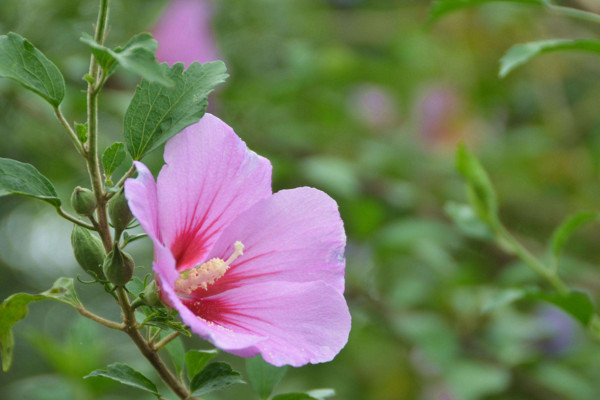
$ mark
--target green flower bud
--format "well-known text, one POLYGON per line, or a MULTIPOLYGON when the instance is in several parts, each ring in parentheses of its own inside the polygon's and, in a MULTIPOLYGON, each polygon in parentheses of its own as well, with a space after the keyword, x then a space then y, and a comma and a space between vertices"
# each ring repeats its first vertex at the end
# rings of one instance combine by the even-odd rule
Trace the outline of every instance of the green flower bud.
POLYGON ((71 242, 73 249, 75 258, 82 269, 94 277, 101 279, 105 279, 102 267, 105 257, 105 253, 104 248, 100 239, 94 235, 88 230, 75 224, 71 236, 71 242))
POLYGON ((122 231, 127 228, 127 227, 132 220, 133 216, 129 208, 123 191, 122 190, 109 200, 108 205, 108 211, 113 227, 118 231, 122 231))
POLYGON ((76 213, 83 216, 88 216, 92 215, 97 206, 96 199, 94 194, 91 190, 77 186, 74 190, 71 197, 71 204, 76 213))
POLYGON ((116 286, 123 286, 132 278, 134 270, 134 261, 130 255, 122 251, 116 243, 114 244, 113 250, 109 253, 104 261, 103 267, 103 271, 107 279, 116 286))
POLYGON ((162 305, 162 302, 160 301, 159 290, 155 280, 151 282, 151 283, 147 285, 143 293, 140 295, 145 305, 157 307, 162 305))

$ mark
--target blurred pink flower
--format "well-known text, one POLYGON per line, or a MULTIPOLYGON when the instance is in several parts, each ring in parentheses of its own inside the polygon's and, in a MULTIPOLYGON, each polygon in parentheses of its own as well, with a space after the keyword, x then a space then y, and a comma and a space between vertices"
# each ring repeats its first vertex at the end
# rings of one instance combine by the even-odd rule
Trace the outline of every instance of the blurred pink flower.
POLYGON ((307 187, 271 192, 271 162, 250 150, 227 124, 207 113, 199 123, 188 128, 167 142, 164 156, 166 163, 156 181, 144 164, 137 162, 138 177, 125 182, 125 191, 131 210, 154 243, 155 258, 153 267, 165 301, 179 312, 182 319, 194 332, 223 350, 244 357, 250 357, 260 353, 267 362, 279 366, 287 364, 295 366, 330 361, 346 343, 350 328, 350 316, 343 294, 345 233, 336 202, 323 192, 307 187))
POLYGON ((173 0, 166 9, 154 30, 154 38, 158 41, 159 45, 156 55, 159 62, 167 62, 170 66, 180 61, 187 66, 195 61, 202 63, 213 61, 220 59, 213 35, 211 25, 213 10, 210 0, 173 0))
POLYGON ((392 125, 398 116, 398 108, 391 94, 382 86, 371 84, 362 84, 355 89, 351 94, 350 99, 350 112, 367 125, 372 128, 383 128, 392 125))

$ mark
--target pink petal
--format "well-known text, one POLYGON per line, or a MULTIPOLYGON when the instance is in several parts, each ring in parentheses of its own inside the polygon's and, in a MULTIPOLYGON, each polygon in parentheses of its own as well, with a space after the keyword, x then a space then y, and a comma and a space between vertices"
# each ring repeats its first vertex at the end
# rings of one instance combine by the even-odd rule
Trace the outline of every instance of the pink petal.
POLYGON ((187 66, 195 61, 202 63, 218 60, 220 57, 213 36, 211 24, 213 11, 211 1, 203 0, 174 0, 167 8, 154 30, 154 36, 159 45, 156 55, 159 62, 166 62, 171 65, 181 61, 187 66))
POLYGON ((343 225, 336 202, 326 194, 316 189, 305 187, 289 190, 283 190, 257 203, 235 219, 223 232, 206 259, 216 258, 227 259, 233 252, 233 244, 239 240, 245 245, 244 254, 234 261, 226 274, 206 290, 202 289, 197 290, 194 295, 200 298, 245 285, 276 281, 301 282, 324 281, 343 294, 344 288, 344 271, 345 267, 344 252, 346 239, 343 225))
MULTIPOLYGON (((276 366, 289 365, 298 367, 310 363, 329 362, 346 344, 351 324, 351 318, 344 297, 338 290, 323 282, 298 283, 280 282, 263 282, 234 289, 197 301, 185 301, 193 313, 214 324, 213 333, 216 337, 229 330, 236 335, 253 335, 268 339, 253 344, 251 348, 239 349, 224 347, 222 342, 217 346, 224 350, 245 357, 253 356, 257 348, 266 361, 276 366)), ((187 313, 181 313, 184 322, 189 323, 187 313)))
POLYGON ((177 269, 182 270, 195 266, 203 260, 223 229, 242 212, 259 200, 271 195, 271 165, 268 160, 247 149, 246 145, 234 132, 232 128, 213 115, 207 114, 198 123, 189 127, 168 141, 164 156, 166 164, 162 169, 158 178, 158 207, 161 211, 159 215, 159 226, 163 241, 171 250, 176 260, 177 269))
POLYGON ((137 219, 145 231, 154 242, 160 242, 160 235, 158 223, 158 208, 157 187, 153 175, 143 163, 134 160, 138 175, 136 179, 131 178, 126 180, 124 185, 125 195, 132 213, 137 219))
POLYGON ((175 260, 169 250, 163 246, 155 243, 154 247, 155 259, 153 265, 153 269, 157 275, 157 279, 163 296, 166 295, 167 299, 162 299, 167 303, 178 311, 183 322, 190 327, 192 331, 201 337, 209 341, 219 348, 229 351, 234 351, 245 354, 249 357, 258 354, 259 350, 255 347, 257 343, 264 341, 266 337, 240 332, 234 332, 214 323, 198 317, 189 309, 184 305, 173 289, 173 284, 178 276, 175 267, 175 260))

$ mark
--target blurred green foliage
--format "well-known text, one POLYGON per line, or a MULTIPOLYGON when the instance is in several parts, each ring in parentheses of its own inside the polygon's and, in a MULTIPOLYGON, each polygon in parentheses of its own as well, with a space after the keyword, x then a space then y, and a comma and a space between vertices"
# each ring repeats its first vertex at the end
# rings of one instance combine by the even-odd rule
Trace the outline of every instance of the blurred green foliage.
MULTIPOLYGON (((212 97, 211 111, 230 124, 252 149, 270 158, 274 166, 274 190, 306 185, 324 189, 338 201, 348 234, 346 294, 354 321, 348 345, 332 363, 289 370, 275 392, 302 391, 318 387, 335 387, 339 399, 539 400, 596 399, 600 396, 600 348, 583 334, 575 322, 557 309, 525 300, 483 313, 482 309, 504 289, 541 283, 527 268, 485 240, 485 231, 469 235, 457 228, 443 210, 447 201, 465 202, 464 186, 454 169, 453 150, 460 139, 466 140, 479 156, 496 188, 502 220, 535 254, 541 252, 552 231, 565 216, 580 210, 596 210, 599 198, 600 126, 597 58, 590 55, 551 54, 540 57, 502 80, 498 78, 499 58, 515 43, 559 37, 593 37, 592 26, 549 16, 540 9, 512 4, 492 4, 455 13, 426 28, 430 1, 409 0, 221 0, 215 2, 214 32, 231 77, 212 97)), ((17 340, 13 369, 0 377, 1 399, 107 399, 143 398, 138 393, 98 378, 82 380, 83 376, 112 362, 126 361, 149 377, 154 373, 125 337, 80 320, 70 308, 52 304, 34 304, 29 317, 14 327, 17 340)), ((4 197, 0 203, 0 298, 18 291, 39 292, 60 276, 78 274, 69 243, 70 224, 54 217, 52 208, 26 200, 4 197)), ((84 76, 89 59, 88 50, 79 40, 81 32, 91 32, 97 5, 94 0, 3 0, 0 4, 0 33, 16 31, 36 45, 62 70, 68 84, 63 112, 71 122, 85 120, 84 76)), ((75 185, 85 185, 86 170, 45 102, 8 80, 0 80, 0 156, 31 163, 54 182, 63 201, 75 185)), ((566 280, 596 300, 600 291, 598 239, 600 228, 591 224, 576 234, 563 251, 561 270, 566 280)), ((108 45, 122 44, 138 32, 151 30, 167 1, 163 0, 113 0, 108 45)), ((137 82, 136 77, 119 70, 101 97, 101 150, 123 137, 122 119, 137 82)), ((117 318, 115 310, 99 288, 79 285, 80 298, 94 311, 117 318)), ((252 398, 250 385, 237 386, 207 398, 252 398)), ((151 246, 143 239, 130 246, 143 265, 151 265, 151 246)), ((161 167, 161 152, 155 152, 146 159, 155 173, 161 167)), ((206 349, 208 345, 195 338, 183 340, 186 348, 206 349)), ((243 361, 220 353, 216 360, 224 359, 243 371, 243 361)))

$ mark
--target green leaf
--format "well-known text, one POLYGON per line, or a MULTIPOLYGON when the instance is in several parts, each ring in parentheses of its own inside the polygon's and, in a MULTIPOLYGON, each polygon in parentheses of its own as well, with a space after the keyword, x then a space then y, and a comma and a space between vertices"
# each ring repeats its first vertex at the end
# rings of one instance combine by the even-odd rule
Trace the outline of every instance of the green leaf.
POLYGON ((478 239, 493 239, 493 234, 489 228, 478 218, 472 207, 466 204, 460 204, 453 202, 447 202, 444 208, 445 213, 451 218, 460 231, 464 233, 466 236, 478 239))
POLYGON ((122 164, 126 157, 125 146, 122 142, 115 142, 108 147, 103 153, 101 158, 106 177, 109 179, 116 169, 122 164))
MULTIPOLYGON (((185 348, 182 341, 180 337, 178 337, 168 343, 165 347, 174 365, 176 370, 177 376, 182 377, 185 353, 185 348)), ((164 338, 168 333, 163 331, 161 334, 161 338, 164 338)))
POLYGON ((59 105, 63 99, 65 94, 65 84, 63 76, 57 67, 42 53, 28 41, 16 33, 8 33, 10 34, 0 36, 0 76, 14 80, 26 88, 36 93, 42 97, 55 107, 59 105))
POLYGON ((554 263, 556 263, 565 244, 574 232, 582 226, 588 223, 600 220, 600 213, 593 211, 583 211, 567 218, 554 232, 550 241, 550 251, 554 263))
POLYGON ((254 389, 261 399, 267 399, 270 395, 277 384, 282 379, 286 372, 287 368, 283 367, 279 368, 265 362, 260 355, 246 360, 246 369, 249 380, 254 389))
POLYGON ((52 183, 45 177, 32 165, 20 162, 12 159, 0 158, 0 196, 8 194, 20 195, 40 199, 56 207, 60 206, 61 202, 52 183))
POLYGON ((12 326, 21 319, 25 318, 28 312, 28 304, 32 302, 42 300, 43 296, 19 293, 11 296, 3 301, 0 307, 0 351, 2 355, 2 368, 4 372, 8 371, 12 363, 12 350, 14 346, 14 337, 12 331, 12 326))
POLYGON ((144 291, 145 287, 145 283, 139 278, 135 276, 133 276, 131 280, 125 285, 126 289, 135 297, 138 297, 144 291))
POLYGON ((133 159, 139 160, 147 153, 155 149, 186 127, 199 121, 205 112, 207 104, 207 96, 217 85, 224 82, 227 77, 225 65, 219 61, 203 64, 193 63, 184 71, 184 65, 179 63, 169 68, 165 63, 161 66, 169 78, 176 82, 173 87, 166 87, 144 80, 138 88, 126 112, 124 126, 124 131, 127 148, 133 159))
POLYGON ((217 362, 209 365, 191 379, 190 388, 192 392, 192 396, 199 396, 218 390, 225 388, 234 384, 245 383, 242 379, 240 374, 232 369, 230 365, 222 362, 217 362))
POLYGON ((167 330, 171 329, 181 333, 191 338, 191 333, 186 327, 183 323, 174 320, 175 314, 169 313, 166 309, 162 308, 160 309, 154 309, 148 314, 146 318, 141 324, 143 326, 152 326, 167 330))
POLYGON ((584 51, 600 54, 600 41, 581 39, 574 40, 566 39, 556 39, 552 40, 539 41, 515 45, 504 55, 500 61, 501 66, 499 76, 503 78, 516 68, 526 63, 538 55, 551 52, 567 50, 584 51))
POLYGON ((594 314, 594 306, 589 297, 586 293, 579 291, 573 290, 564 296, 558 293, 550 293, 542 292, 530 294, 528 297, 545 301, 553 304, 562 309, 580 322, 585 326, 587 326, 591 320, 594 314))
POLYGON ((541 300, 553 304, 569 314, 585 326, 589 324, 594 314, 594 306, 588 295, 582 291, 573 290, 563 295, 555 292, 544 292, 536 288, 524 288, 522 289, 509 289, 504 291, 490 302, 483 308, 483 312, 487 312, 494 308, 507 305, 517 300, 526 299, 541 300))
POLYGON ((285 394, 281 394, 276 396, 271 399, 273 400, 319 400, 316 398, 311 396, 310 394, 306 393, 289 393, 285 394))
POLYGON ((311 396, 319 400, 327 399, 327 398, 335 396, 335 389, 326 388, 324 389, 314 389, 307 392, 306 393, 311 396))
POLYGON ((456 160, 456 167, 459 173, 464 177, 467 182, 467 192, 472 206, 480 219, 492 227, 498 223, 497 215, 498 209, 496 194, 489 178, 486 172, 474 154, 473 155, 463 142, 458 146, 456 160))
POLYGON ((188 351, 185 355, 185 363, 187 371, 188 377, 191 381, 194 376, 195 376, 201 372, 209 361, 218 354, 218 349, 213 349, 209 350, 192 350, 188 351))
POLYGON ((77 308, 82 305, 76 294, 74 286, 74 280, 70 278, 61 277, 56 280, 51 288, 39 294, 48 299, 52 299, 77 308))
POLYGON ((76 122, 75 125, 75 129, 77 136, 79 140, 82 144, 86 143, 88 138, 88 124, 87 122, 82 124, 76 122))
POLYGON ((83 378, 86 379, 92 377, 104 377, 121 383, 125 385, 131 386, 159 396, 158 390, 155 384, 141 373, 135 370, 126 364, 120 363, 115 363, 108 365, 106 370, 95 370, 83 378))
POLYGON ((166 76, 165 72, 157 61, 154 52, 158 49, 158 44, 149 33, 141 33, 135 36, 122 48, 110 49, 96 42, 93 37, 88 34, 83 33, 80 40, 89 46, 94 56, 103 70, 106 77, 110 76, 115 71, 117 66, 119 65, 131 72, 141 75, 144 79, 164 85, 169 86, 173 85, 173 81, 166 76))
POLYGON ((2 355, 2 367, 3 371, 8 371, 12 362, 12 351, 14 344, 14 337, 12 332, 12 328, 17 322, 26 317, 28 313, 28 304, 34 302, 46 299, 52 299, 76 307, 81 305, 76 295, 72 278, 59 278, 50 289, 37 295, 22 293, 15 294, 4 300, 0 307, 0 352, 2 355))
POLYGON ((479 5, 489 3, 501 2, 518 3, 528 5, 538 5, 543 6, 547 4, 547 0, 436 0, 433 4, 430 10, 429 20, 433 21, 449 13, 465 8, 479 5))

